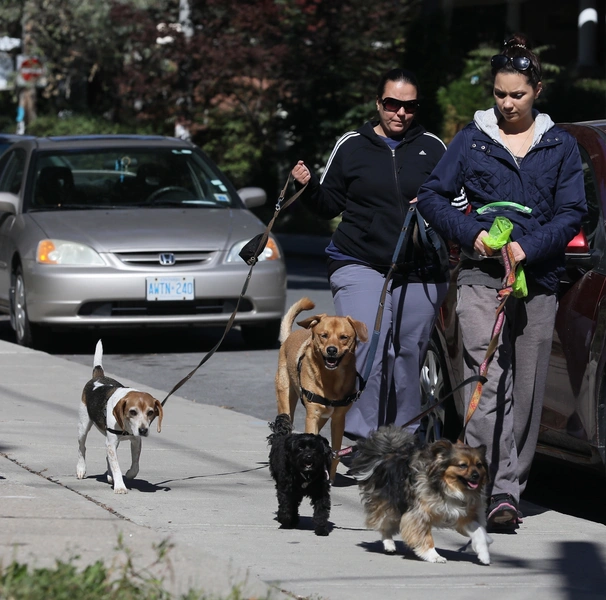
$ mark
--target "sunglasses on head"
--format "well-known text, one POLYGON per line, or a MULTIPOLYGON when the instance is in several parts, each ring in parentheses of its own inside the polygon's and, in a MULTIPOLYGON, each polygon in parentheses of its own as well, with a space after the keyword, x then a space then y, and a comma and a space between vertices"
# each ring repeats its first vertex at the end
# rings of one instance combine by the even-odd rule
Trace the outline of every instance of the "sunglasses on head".
POLYGON ((414 113, 419 108, 420 104, 417 99, 404 101, 396 99, 389 97, 381 99, 381 103, 384 109, 385 110, 391 112, 398 112, 400 108, 404 108, 405 112, 410 113, 414 113))
POLYGON ((510 62, 515 70, 523 72, 529 69, 531 65, 530 59, 526 57, 508 57, 502 54, 495 55, 491 57, 491 68, 499 70, 505 67, 510 62))

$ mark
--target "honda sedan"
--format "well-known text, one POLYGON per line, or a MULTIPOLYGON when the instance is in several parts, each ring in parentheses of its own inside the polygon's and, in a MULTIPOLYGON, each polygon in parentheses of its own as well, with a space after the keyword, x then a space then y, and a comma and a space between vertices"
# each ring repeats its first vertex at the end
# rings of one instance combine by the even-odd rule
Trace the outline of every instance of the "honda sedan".
MULTIPOLYGON (((244 188, 238 191, 201 150, 189 142, 157 136, 113 136, 27 138, 12 144, 0 158, 0 311, 8 313, 19 344, 35 347, 43 343, 50 330, 117 329, 157 326, 225 326, 237 304, 250 268, 238 255, 243 246, 266 227, 248 209, 263 204, 267 196, 261 188, 244 188)), ((259 347, 276 345, 286 298, 286 273, 282 253, 276 240, 271 236, 240 302, 236 319, 246 343, 259 347)))

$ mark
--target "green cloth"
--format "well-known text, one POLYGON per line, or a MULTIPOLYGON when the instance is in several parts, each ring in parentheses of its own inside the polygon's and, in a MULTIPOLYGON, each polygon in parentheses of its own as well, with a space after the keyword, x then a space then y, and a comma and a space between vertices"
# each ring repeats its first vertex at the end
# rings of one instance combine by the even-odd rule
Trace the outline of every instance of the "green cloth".
MULTIPOLYGON (((498 250, 510 241, 510 235, 513 229, 513 225, 508 218, 501 216, 497 216, 494 221, 488 233, 487 237, 483 238, 484 245, 494 250, 498 250)), ((520 298, 528 295, 527 285, 524 271, 521 265, 517 265, 515 275, 515 280, 512 287, 512 292, 514 296, 520 298)))

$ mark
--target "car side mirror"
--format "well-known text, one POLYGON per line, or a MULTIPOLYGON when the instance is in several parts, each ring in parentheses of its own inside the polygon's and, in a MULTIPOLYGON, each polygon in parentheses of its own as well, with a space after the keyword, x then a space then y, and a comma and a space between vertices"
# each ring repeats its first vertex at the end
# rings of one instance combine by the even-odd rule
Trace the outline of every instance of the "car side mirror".
POLYGON ((575 266, 590 269, 596 265, 600 257, 590 248, 589 243, 584 231, 581 229, 577 235, 568 243, 565 253, 566 259, 566 264, 569 266, 575 266))
POLYGON ((245 187, 238 190, 238 194, 245 206, 249 209, 255 208, 261 206, 266 203, 267 197, 266 192, 262 188, 256 187, 245 187))
POLYGON ((0 212, 3 212, 13 214, 13 215, 17 213, 19 204, 19 200, 18 196, 9 192, 0 192, 0 212))

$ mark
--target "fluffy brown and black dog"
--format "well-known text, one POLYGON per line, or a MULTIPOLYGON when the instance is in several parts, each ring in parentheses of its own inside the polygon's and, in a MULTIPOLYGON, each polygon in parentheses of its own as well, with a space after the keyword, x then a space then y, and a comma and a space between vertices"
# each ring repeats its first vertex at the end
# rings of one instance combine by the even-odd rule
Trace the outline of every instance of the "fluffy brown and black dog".
MULTIPOLYGON (((330 316, 318 314, 297 322, 302 328, 291 332, 293 324, 300 312, 315 308, 315 304, 308 298, 302 298, 290 307, 282 321, 280 333, 281 345, 275 382, 278 414, 289 414, 292 422, 298 401, 302 400, 306 410, 305 433, 318 434, 326 423, 331 418, 331 440, 333 452, 340 450, 344 432, 346 414, 355 399, 358 381, 355 358, 355 350, 359 342, 366 342, 368 338, 367 328, 365 324, 350 317, 330 316)), ((331 482, 335 477, 338 461, 335 457, 330 470, 331 482)))
POLYGON ((367 438, 358 441, 350 472, 358 480, 368 528, 381 532, 385 553, 396 553, 393 535, 399 531, 405 544, 422 560, 442 563, 447 561, 436 550, 432 535, 432 527, 454 529, 471 540, 472 547, 482 564, 490 564, 488 546, 492 541, 486 532, 485 501, 484 489, 487 481, 487 466, 484 446, 473 448, 463 444, 453 444, 447 440, 440 440, 428 445, 420 443, 414 435, 398 427, 392 425, 381 427, 367 438))
POLYGON ((267 438, 270 445, 269 465, 270 473, 275 482, 278 504, 277 520, 285 528, 293 528, 299 521, 299 507, 304 497, 309 497, 313 508, 313 519, 315 534, 321 536, 329 535, 328 522, 331 507, 329 473, 332 455, 328 441, 322 436, 313 434, 293 433, 291 420, 288 414, 280 414, 269 426, 273 433, 267 438))

